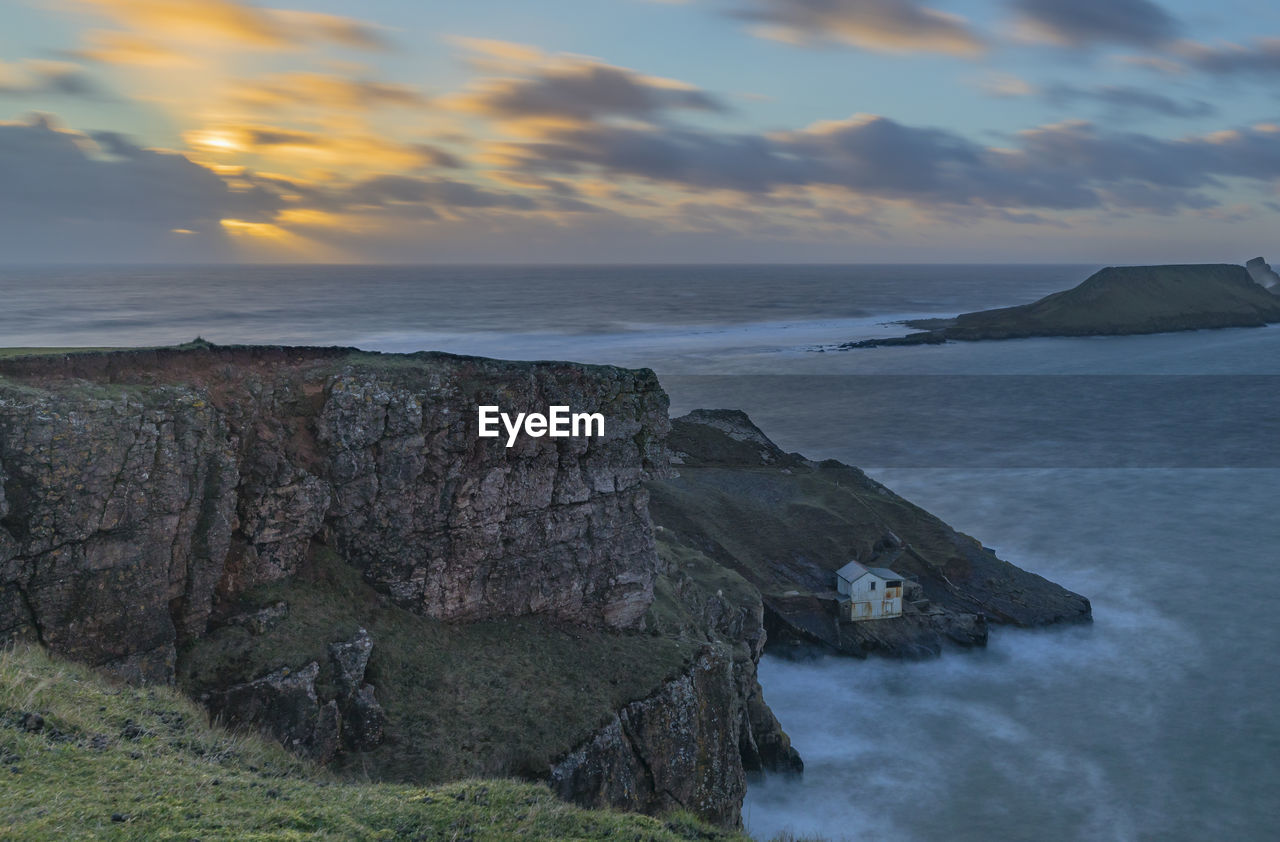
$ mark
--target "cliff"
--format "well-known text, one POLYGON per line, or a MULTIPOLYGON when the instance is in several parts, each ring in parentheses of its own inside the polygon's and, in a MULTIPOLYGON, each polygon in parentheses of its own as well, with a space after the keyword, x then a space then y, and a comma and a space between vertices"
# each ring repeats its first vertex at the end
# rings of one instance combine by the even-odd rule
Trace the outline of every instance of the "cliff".
POLYGON ((1262 256, 1250 259, 1244 266, 1255 283, 1269 290, 1275 290, 1280 284, 1280 277, 1265 260, 1262 256))
POLYGON ((1230 327, 1255 327, 1280 321, 1280 298, 1256 282, 1266 264, 1257 258, 1248 268, 1226 264, 1107 267, 1075 287, 1024 305, 962 314, 952 319, 909 320, 906 324, 922 331, 902 337, 847 343, 843 348, 936 343, 953 340, 968 341, 1050 336, 1122 335, 1230 327))
POLYGON ((849 654, 936 655, 945 640, 981 645, 989 622, 1031 625, 1088 618, 1087 600, 1012 566, 850 467, 783 453, 740 412, 699 412, 670 423, 666 397, 651 372, 567 363, 512 363, 439 354, 383 355, 337 349, 200 347, 0 360, 0 640, 25 639, 135 683, 174 683, 223 723, 252 726, 341 776, 426 785, 481 776, 546 781, 559 796, 583 805, 659 813, 685 809, 706 820, 736 826, 749 773, 801 771, 803 762, 767 704, 755 670, 766 646, 790 651, 799 642, 849 654), (918 577, 920 592, 901 622, 837 623, 829 573, 852 556, 918 577), (476 428, 479 403, 522 412, 559 404, 607 416, 603 437, 481 439, 476 428))
POLYGON ((251 734, 235 734, 207 723, 199 708, 170 688, 125 688, 81 666, 50 659, 32 647, 0 650, 0 765, 4 808, 0 823, 0 836, 32 842, 61 842, 68 839, 121 840, 156 839, 327 839, 350 840, 424 839, 524 840, 546 842, 566 840, 705 841, 750 842, 745 835, 699 822, 686 814, 659 819, 611 810, 583 810, 556 798, 544 785, 500 779, 471 780, 429 787, 362 780, 342 781, 251 734))
POLYGON ((994 553, 855 469, 832 460, 817 463, 782 451, 740 411, 701 409, 673 421, 669 447, 679 476, 650 482, 651 508, 661 554, 695 555, 736 573, 761 594, 770 650, 785 653, 800 644, 860 657, 873 653, 898 657, 937 656, 946 642, 967 646, 986 644, 988 624, 1034 626, 1090 620, 1089 600, 998 558, 994 553), (854 623, 837 621, 834 571, 853 558, 868 566, 889 568, 914 580, 902 618, 854 623))
POLYGON ((435 354, 387 358, 340 349, 253 349, 145 351, 6 361, 0 369, 0 559, 0 634, 36 636, 52 651, 143 680, 171 681, 177 645, 206 631, 216 610, 250 587, 290 577, 317 544, 333 549, 398 606, 433 618, 468 619, 529 614, 618 629, 637 626, 649 605, 657 565, 641 479, 665 469, 666 398, 651 372, 562 364, 513 364, 435 354), (521 439, 512 449, 495 439, 477 439, 474 413, 478 402, 530 408, 559 403, 609 414, 603 438, 521 439))
POLYGON ((380 355, 345 349, 205 347, 10 359, 0 366, 0 638, 37 640, 51 653, 87 663, 134 682, 176 683, 224 722, 251 725, 340 772, 425 785, 480 775, 552 780, 561 796, 586 804, 658 812, 687 808, 718 823, 737 824, 748 768, 798 768, 799 761, 761 695, 754 673, 764 635, 758 608, 724 607, 740 620, 720 627, 702 615, 678 629, 660 620, 676 602, 654 598, 674 574, 656 552, 643 481, 666 474, 667 399, 651 372, 564 363, 511 363, 438 354, 380 355), (604 437, 491 439, 477 437, 475 407, 480 403, 523 412, 558 404, 607 416, 604 437))

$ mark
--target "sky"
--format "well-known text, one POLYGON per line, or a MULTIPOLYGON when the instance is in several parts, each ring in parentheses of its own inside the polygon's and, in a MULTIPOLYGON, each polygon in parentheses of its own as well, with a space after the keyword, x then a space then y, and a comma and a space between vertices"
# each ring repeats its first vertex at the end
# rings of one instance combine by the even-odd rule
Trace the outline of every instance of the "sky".
POLYGON ((6 0, 0 7, 0 262, 606 263, 611 262, 1240 262, 1280 247, 1280 5, 1268 0, 759 0, 309 0, 6 0))

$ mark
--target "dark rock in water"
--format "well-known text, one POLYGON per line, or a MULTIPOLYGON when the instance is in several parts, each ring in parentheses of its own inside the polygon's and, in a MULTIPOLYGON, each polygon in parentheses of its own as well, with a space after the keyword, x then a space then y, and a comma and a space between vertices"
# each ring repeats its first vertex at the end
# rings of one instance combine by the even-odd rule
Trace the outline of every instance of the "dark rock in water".
POLYGON ((754 691, 746 699, 746 725, 740 729, 739 750, 745 770, 749 772, 776 772, 786 774, 798 774, 804 771, 804 763, 802 757, 794 747, 770 708, 764 701, 757 683, 754 691))
POLYGON ((1259 256, 1248 261, 1245 265, 1252 279, 1257 283, 1267 289, 1274 290, 1280 283, 1280 274, 1276 273, 1263 257, 1259 256))
POLYGON ((845 349, 921 345, 931 345, 944 344, 948 338, 944 333, 936 331, 922 331, 904 336, 862 340, 840 344, 838 348, 845 349))
POLYGON ((1228 327, 1255 327, 1280 321, 1280 298, 1263 288, 1275 283, 1276 277, 1259 257, 1245 267, 1223 264, 1110 267, 1100 270, 1073 289, 1055 293, 1029 304, 963 314, 947 320, 932 319, 906 322, 907 326, 921 328, 921 332, 900 337, 847 343, 838 347, 852 348, 1050 336, 1127 335, 1228 327))

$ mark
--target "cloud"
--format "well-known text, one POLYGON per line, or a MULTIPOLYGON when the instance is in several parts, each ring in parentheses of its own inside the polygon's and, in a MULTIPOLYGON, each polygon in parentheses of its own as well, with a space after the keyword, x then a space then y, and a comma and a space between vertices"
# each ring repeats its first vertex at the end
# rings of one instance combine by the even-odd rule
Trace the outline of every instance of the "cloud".
POLYGON ((171 48, 152 39, 127 32, 99 30, 84 33, 85 46, 72 52, 72 56, 88 61, 116 65, 131 65, 147 67, 179 67, 196 65, 198 61, 190 55, 171 48))
POLYGON ((1222 178, 1241 178, 1255 181, 1264 186, 1280 178, 1280 127, 1265 124, 1169 140, 1136 133, 1101 132, 1092 124, 1082 121, 1070 121, 1019 133, 1020 153, 1029 164, 1042 168, 1055 167, 1093 186, 1114 189, 1116 185, 1136 183, 1183 190, 1222 186, 1222 178))
POLYGON ((560 57, 552 59, 535 59, 535 64, 525 66, 522 77, 492 78, 481 80, 468 91, 445 101, 447 107, 503 121, 559 121, 582 122, 605 118, 626 118, 650 121, 672 111, 724 112, 729 108, 717 98, 696 88, 677 81, 649 76, 587 58, 560 57))
POLYGON ((1060 106, 1078 102, 1089 102, 1104 105, 1114 117, 1125 117, 1137 112, 1175 118, 1193 118, 1209 116, 1217 113, 1217 109, 1211 104, 1202 100, 1178 100, 1144 89, 1127 86, 1102 86, 1090 88, 1081 88, 1063 84, 1047 87, 1043 93, 1044 99, 1052 105, 1060 106))
POLYGON ((902 201, 927 212, 944 212, 949 207, 1011 211, 1104 209, 1110 205, 1137 206, 1136 195, 1165 209, 1209 207, 1217 203, 1210 192, 1224 186, 1223 178, 1244 178, 1264 187, 1280 177, 1280 128, 1264 125, 1172 140, 1136 133, 1105 131, 1081 120, 1037 127, 1014 135, 1011 147, 985 147, 947 130, 909 126, 882 116, 860 115, 844 120, 818 123, 802 130, 764 135, 732 134, 669 128, 659 131, 641 127, 597 124, 559 129, 535 140, 497 145, 489 153, 506 169, 572 178, 627 178, 697 191, 719 190, 759 196, 778 195, 790 190, 839 189, 851 198, 902 201))
POLYGON ((1012 0, 1012 4, 1027 32, 1037 39, 1072 47, 1082 47, 1105 43, 1151 47, 1172 41, 1182 28, 1180 22, 1161 7, 1150 0, 1012 0))
POLYGON ((233 124, 227 123, 187 132, 182 136, 191 149, 211 160, 250 155, 269 160, 275 160, 290 166, 321 166, 353 171, 405 170, 412 171, 430 168, 460 168, 463 164, 457 157, 447 151, 425 143, 396 141, 363 129, 320 131, 255 123, 233 124))
POLYGON ((177 154, 141 148, 117 134, 92 135, 55 128, 46 117, 26 123, 0 123, 0 205, 0 242, 8 259, 72 259, 87 252, 116 259, 152 259, 170 253, 177 229, 206 234, 203 245, 220 241, 218 222, 222 217, 265 218, 281 205, 277 198, 259 190, 236 192, 214 173, 177 154))
POLYGON ((978 87, 985 93, 991 96, 1001 98, 1011 98, 1029 96, 1037 93, 1037 88, 1029 82, 1015 75, 1006 73, 989 73, 977 82, 978 87))
POLYGON ((1015 174, 1001 168, 991 151, 944 130, 906 126, 885 117, 860 115, 846 120, 820 123, 803 130, 770 135, 721 134, 688 130, 655 131, 623 126, 591 126, 563 130, 536 142, 507 144, 499 150, 513 167, 578 175, 593 171, 678 185, 697 190, 726 190, 759 195, 794 187, 832 186, 864 196, 928 203, 979 203, 1066 207, 1093 205, 1095 197, 1066 178, 1046 179, 1034 170, 1015 174))
POLYGON ((284 108, 310 107, 350 110, 369 110, 381 107, 397 107, 416 108, 425 106, 429 100, 424 94, 412 86, 369 79, 353 78, 327 73, 296 72, 267 75, 253 80, 241 80, 234 84, 227 98, 234 104, 257 110, 275 111, 284 108))
POLYGON ((1219 76, 1257 76, 1261 77, 1280 76, 1280 38, 1264 38, 1256 40, 1251 46, 1232 44, 1210 46, 1193 42, 1180 42, 1176 50, 1192 67, 1209 74, 1219 76))
POLYGON ((119 0, 74 0, 80 5, 130 31, 97 54, 102 60, 127 60, 146 55, 154 57, 172 52, 172 42, 204 45, 215 43, 232 48, 278 50, 313 43, 326 43, 360 50, 384 50, 390 46, 380 27, 356 19, 324 13, 263 8, 233 0, 119 0))
POLYGON ((446 41, 462 48, 469 53, 467 61, 473 68, 483 72, 493 70, 504 72, 512 69, 519 71, 529 66, 543 62, 548 58, 546 53, 539 48, 529 45, 495 39, 478 38, 462 36, 447 36, 446 41))
MULTIPOLYGON (((46 116, 23 123, 0 123, 0 249, 10 261, 104 259, 132 262, 169 259, 223 259, 234 255, 231 244, 291 250, 290 257, 308 259, 335 253, 324 249, 329 240, 355 246, 362 235, 376 241, 381 226, 432 223, 469 218, 596 212, 600 209, 561 190, 536 196, 433 175, 390 173, 311 179, 266 174, 236 166, 205 166, 177 153, 140 147, 126 136, 112 132, 86 133, 56 128, 46 116)), ((298 143, 308 138, 267 137, 265 128, 261 140, 298 143)), ((412 240, 411 229, 395 228, 412 240)), ((253 251, 255 256, 270 257, 269 251, 253 251)))
POLYGON ((346 210, 356 207, 391 209, 417 208, 417 212, 434 213, 441 208, 459 209, 466 208, 499 208, 515 210, 535 210, 539 205, 530 198, 517 194, 490 191, 462 182, 440 179, 431 179, 394 175, 378 175, 359 181, 344 189, 333 194, 333 201, 346 210))
POLYGON ((984 43, 963 18, 927 7, 914 0, 740 0, 730 14, 756 24, 754 32, 758 35, 797 44, 812 43, 838 43, 870 50, 889 52, 934 52, 958 55, 973 55, 983 51, 984 43))
POLYGON ((105 98, 105 94, 89 74, 80 66, 65 62, 29 60, 15 63, 0 62, 0 96, 17 97, 40 96, 64 96, 91 99, 105 98))

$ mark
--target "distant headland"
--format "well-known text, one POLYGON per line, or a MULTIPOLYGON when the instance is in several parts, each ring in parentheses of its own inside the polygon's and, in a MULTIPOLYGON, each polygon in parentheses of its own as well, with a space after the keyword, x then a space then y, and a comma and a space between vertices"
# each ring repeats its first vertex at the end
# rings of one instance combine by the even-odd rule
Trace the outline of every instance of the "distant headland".
POLYGON ((1259 326, 1280 321, 1280 278, 1260 256, 1243 266, 1228 264, 1162 265, 1103 268, 1072 289, 1054 293, 1029 304, 962 314, 953 318, 909 320, 901 323, 920 332, 903 336, 843 343, 841 349, 900 345, 939 344, 950 340, 969 341, 1034 337, 1144 334, 1213 328, 1259 326))

